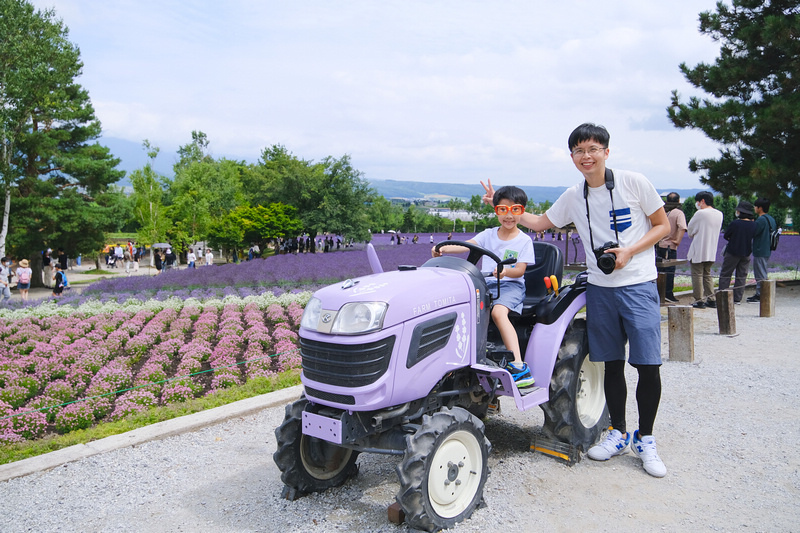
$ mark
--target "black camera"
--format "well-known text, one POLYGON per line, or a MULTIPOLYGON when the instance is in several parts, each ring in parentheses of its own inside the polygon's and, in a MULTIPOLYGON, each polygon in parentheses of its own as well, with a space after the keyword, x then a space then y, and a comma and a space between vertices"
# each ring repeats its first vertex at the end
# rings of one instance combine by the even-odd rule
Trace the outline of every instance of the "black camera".
POLYGON ((609 241, 599 247, 593 250, 594 255, 595 255, 598 267, 604 274, 609 275, 614 271, 616 264, 616 254, 607 251, 611 249, 619 248, 619 244, 615 242, 609 241))

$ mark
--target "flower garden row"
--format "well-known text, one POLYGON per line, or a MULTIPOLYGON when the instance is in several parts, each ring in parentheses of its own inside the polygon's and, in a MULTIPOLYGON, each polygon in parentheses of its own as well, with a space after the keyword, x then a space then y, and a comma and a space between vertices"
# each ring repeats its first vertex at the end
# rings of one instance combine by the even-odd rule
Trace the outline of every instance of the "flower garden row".
POLYGON ((89 313, 91 305, 68 315, 43 313, 16 320, 0 319, 0 444, 36 439, 54 431, 62 433, 91 426, 97 421, 117 419, 159 405, 166 405, 213 393, 218 390, 242 384, 248 379, 261 376, 268 377, 300 366, 297 344, 297 331, 304 306, 310 294, 274 298, 270 295, 243 300, 235 298, 201 304, 170 299, 164 306, 99 306, 101 312, 89 313))

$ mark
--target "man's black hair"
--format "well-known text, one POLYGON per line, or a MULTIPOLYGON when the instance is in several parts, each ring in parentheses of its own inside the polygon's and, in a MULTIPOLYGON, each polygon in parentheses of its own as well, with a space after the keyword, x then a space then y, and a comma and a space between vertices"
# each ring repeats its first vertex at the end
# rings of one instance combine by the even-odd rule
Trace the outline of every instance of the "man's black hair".
POLYGON ((680 195, 676 192, 670 192, 666 197, 666 201, 672 203, 679 203, 680 201, 680 195))
POLYGON ((606 128, 600 125, 596 125, 592 123, 584 123, 576 128, 570 135, 568 141, 568 147, 570 151, 580 143, 593 140, 601 144, 604 148, 608 148, 610 139, 610 135, 606 128))
POLYGON ((714 200, 713 196, 710 192, 706 191, 702 191, 695 194, 695 199, 698 203, 701 200, 703 200, 707 206, 713 206, 714 200))
POLYGON ((763 211, 764 213, 768 213, 770 208, 771 203, 768 199, 764 198, 758 198, 754 203, 755 208, 756 207, 760 207, 763 211))
POLYGON ((526 193, 521 189, 515 186, 504 186, 496 191, 493 197, 493 205, 497 206, 501 200, 510 200, 515 204, 519 204, 525 206, 527 205, 528 198, 526 193))
POLYGON ((0 257, 0 262, 4 262, 2 263, 8 262, 8 258, 6 257, 2 257, 1 259, 0 257))

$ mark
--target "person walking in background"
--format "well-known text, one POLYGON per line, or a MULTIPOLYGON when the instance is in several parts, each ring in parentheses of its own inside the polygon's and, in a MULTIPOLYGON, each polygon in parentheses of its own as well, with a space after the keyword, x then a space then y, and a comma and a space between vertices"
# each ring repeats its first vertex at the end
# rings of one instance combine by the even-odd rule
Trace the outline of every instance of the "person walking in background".
POLYGON ((134 247, 133 250, 134 250, 133 257, 133 268, 134 272, 138 272, 139 270, 139 263, 141 259, 141 255, 140 248, 138 247, 134 247))
POLYGON ((207 249, 206 252, 205 256, 205 260, 206 266, 213 266, 214 256, 212 252, 211 249, 207 249))
POLYGON ((130 248, 126 246, 123 252, 123 257, 125 264, 125 271, 128 275, 130 273, 132 265, 133 257, 130 251, 130 248))
POLYGON ((177 257, 174 253, 171 248, 168 248, 164 257, 164 271, 172 269, 175 265, 177 257))
POLYGON ((154 250, 154 262, 156 270, 157 270, 156 275, 160 274, 163 268, 163 263, 160 251, 156 250, 154 250))
POLYGON ((63 292, 64 286, 64 275, 59 263, 54 264, 53 286, 53 290, 52 295, 56 298, 60 298, 63 292))
POLYGON ((10 286, 9 288, 10 282, 11 272, 9 268, 9 259, 3 256, 0 260, 0 288, 2 291, 3 305, 7 305, 11 297, 10 286))
MULTIPOLYGON (((680 207, 680 195, 676 192, 672 192, 667 195, 666 200, 665 209, 670 226, 670 233, 657 244, 657 254, 659 258, 666 260, 672 260, 677 259, 677 248, 682 240, 687 229, 686 219, 684 214, 680 207)), ((674 265, 669 267, 659 267, 657 271, 665 273, 665 301, 672 303, 678 303, 674 293, 674 279, 676 267, 674 265)))
POLYGON ((690 262, 694 303, 694 308, 716 307, 714 296, 714 285, 711 273, 711 268, 716 258, 717 247, 723 220, 723 213, 713 207, 713 195, 707 191, 701 191, 695 196, 697 212, 692 217, 687 226, 687 233, 693 239, 686 257, 690 262))
POLYGON ((53 251, 49 248, 42 254, 43 274, 43 283, 46 288, 52 288, 52 275, 53 277, 52 259, 50 255, 53 251))
POLYGON ((187 261, 188 265, 187 268, 191 268, 192 269, 196 268, 196 256, 193 250, 189 249, 187 256, 187 261))
POLYGON ((753 205, 747 201, 740 201, 736 209, 736 219, 729 224, 724 233, 724 237, 728 242, 724 250, 722 266, 719 279, 719 291, 729 289, 732 274, 735 270, 735 283, 733 291, 735 304, 741 303, 742 299, 752 251, 752 244, 756 229, 753 205))
POLYGON ((759 302, 761 293, 761 283, 768 279, 767 268, 767 264, 771 254, 771 233, 777 229, 777 223, 773 217, 768 214, 771 204, 769 200, 765 198, 760 198, 755 201, 754 206, 755 212, 758 217, 755 222, 756 228, 752 247, 754 276, 757 282, 755 295, 747 298, 747 302, 759 302))
POLYGON ((68 260, 68 255, 64 252, 63 248, 59 248, 57 254, 57 260, 62 271, 66 271, 69 265, 68 260))
POLYGON ((16 273, 18 281, 17 286, 19 290, 22 301, 27 301, 29 293, 32 271, 29 267, 29 261, 26 259, 22 259, 19 263, 16 273))

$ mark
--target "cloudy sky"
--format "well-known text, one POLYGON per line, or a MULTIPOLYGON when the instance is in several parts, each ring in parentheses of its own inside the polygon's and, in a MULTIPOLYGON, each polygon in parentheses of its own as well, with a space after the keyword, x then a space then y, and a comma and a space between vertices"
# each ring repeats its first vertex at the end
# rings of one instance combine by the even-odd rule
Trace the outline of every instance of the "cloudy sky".
POLYGON ((715 9, 714 0, 619 1, 373 1, 121 0, 32 0, 37 8, 53 7, 70 29, 70 39, 80 47, 85 67, 80 81, 89 91, 107 140, 138 146, 144 138, 161 147, 160 163, 171 166, 177 147, 190 141, 192 129, 207 133, 212 154, 255 162, 265 147, 280 143, 301 159, 314 160, 347 154, 366 178, 467 183, 489 178, 496 184, 568 186, 580 179, 567 154, 566 139, 574 127, 586 121, 604 124, 612 134, 609 166, 644 172, 659 189, 701 187, 697 177, 687 169, 689 158, 715 156, 718 148, 699 132, 674 129, 665 116, 673 88, 686 97, 700 94, 680 75, 679 63, 713 62, 719 46, 698 32, 698 13, 715 9))

